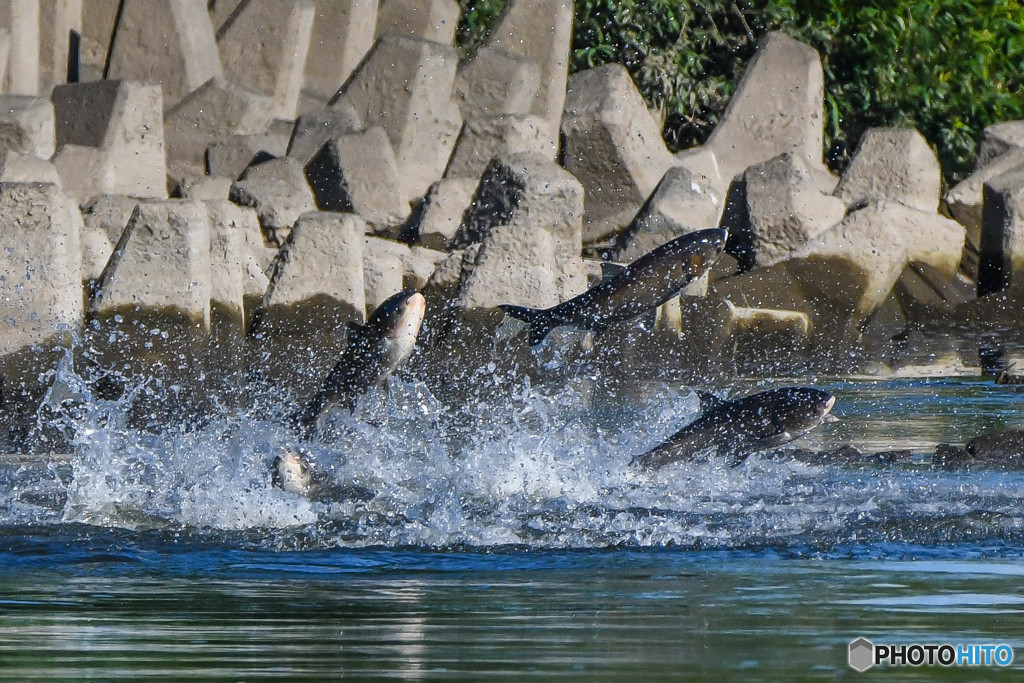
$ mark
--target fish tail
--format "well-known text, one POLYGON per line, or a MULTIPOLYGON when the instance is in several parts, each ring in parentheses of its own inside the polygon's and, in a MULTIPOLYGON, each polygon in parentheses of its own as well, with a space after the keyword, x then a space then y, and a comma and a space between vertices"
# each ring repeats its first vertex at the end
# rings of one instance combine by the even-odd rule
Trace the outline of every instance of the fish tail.
POLYGON ((498 307, 506 314, 527 323, 529 327, 529 342, 532 347, 541 343, 547 335, 555 326, 547 309, 538 309, 520 306, 503 304, 498 307))

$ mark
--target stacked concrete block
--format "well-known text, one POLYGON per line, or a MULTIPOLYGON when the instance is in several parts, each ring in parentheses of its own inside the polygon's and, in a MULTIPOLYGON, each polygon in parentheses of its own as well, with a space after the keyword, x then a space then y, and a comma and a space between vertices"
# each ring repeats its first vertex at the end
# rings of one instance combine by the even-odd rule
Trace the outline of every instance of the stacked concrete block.
POLYGON ((301 166, 290 158, 278 158, 248 168, 231 187, 230 199, 239 205, 252 207, 256 209, 264 235, 271 243, 282 244, 295 223, 303 213, 316 210, 315 200, 301 166))
POLYGON ((402 175, 404 188, 403 199, 410 200, 423 196, 431 184, 441 177, 447 165, 461 125, 457 107, 451 100, 452 88, 457 60, 453 47, 434 42, 400 36, 384 35, 378 40, 373 49, 345 86, 341 97, 351 105, 366 127, 378 125, 386 130, 402 175))
POLYGON ((288 147, 288 155, 304 165, 312 159, 332 137, 361 131, 363 127, 362 120, 353 107, 345 99, 339 99, 330 105, 302 116, 297 120, 288 147))
POLYGON ((40 33, 40 12, 41 6, 39 0, 7 0, 0 4, 0 27, 6 31, 9 39, 5 76, 2 84, 4 93, 20 95, 39 95, 40 79, 40 56, 41 52, 40 33))
POLYGON ((68 82, 70 57, 77 59, 78 55, 72 51, 72 33, 80 37, 82 33, 82 9, 83 0, 40 0, 39 79, 39 93, 44 96, 49 96, 54 86, 68 82))
POLYGON ((286 156, 289 137, 274 133, 254 133, 248 134, 232 135, 212 143, 206 150, 206 171, 212 176, 219 176, 232 179, 237 179, 248 166, 273 158, 286 156))
POLYGON ((554 160, 557 148, 553 146, 548 131, 548 125, 542 117, 529 114, 511 114, 471 118, 466 120, 460 132, 445 174, 445 178, 467 178, 478 180, 492 157, 519 153, 539 155, 549 160, 554 160))
POLYGON ((166 157, 164 144, 163 105, 160 86, 128 81, 99 81, 58 86, 54 89, 53 100, 56 119, 56 139, 57 153, 54 162, 65 188, 82 201, 96 194, 125 194, 140 197, 166 197, 166 157))
POLYGON ((946 202, 951 214, 967 229, 968 240, 975 249, 980 248, 983 207, 983 185, 997 177, 1012 171, 1024 169, 1024 148, 1009 147, 1003 154, 991 158, 983 165, 979 165, 970 176, 952 188, 946 196, 946 202))
POLYGON ((739 83, 722 118, 704 146, 703 153, 713 154, 720 191, 749 166, 766 161, 788 151, 803 158, 811 169, 822 173, 823 135, 823 75, 820 57, 814 49, 782 33, 770 33, 762 42, 739 83))
POLYGON ((210 260, 210 225, 207 208, 200 202, 172 200, 142 202, 137 205, 102 275, 97 292, 90 305, 90 314, 93 318, 108 320, 119 314, 135 315, 144 312, 156 313, 174 322, 208 329, 210 324, 211 273, 210 260))
POLYGON ((237 322, 239 331, 243 330, 241 323, 243 312, 254 308, 257 302, 261 302, 269 281, 251 247, 252 243, 261 241, 260 228, 255 211, 250 208, 238 206, 226 200, 204 202, 209 214, 211 230, 211 265, 213 272, 211 283, 211 316, 215 319, 220 316, 233 324, 237 322))
POLYGON ((190 176, 178 180, 171 193, 171 197, 204 201, 217 201, 229 198, 234 179, 230 177, 211 175, 203 175, 198 177, 190 176))
POLYGON ((245 0, 218 30, 217 40, 222 66, 226 75, 271 98, 275 116, 286 119, 296 118, 303 73, 316 9, 312 0, 245 0))
POLYGON ((529 113, 539 116, 545 123, 553 147, 557 149, 558 133, 566 98, 566 82, 572 37, 573 3, 569 0, 510 0, 491 32, 485 47, 501 49, 511 54, 535 61, 540 66, 540 82, 529 113))
POLYGON ((361 321, 365 319, 363 256, 365 225, 359 217, 351 214, 319 212, 305 215, 296 224, 273 266, 273 272, 263 303, 259 332, 295 334, 313 331, 335 332, 348 320, 361 321))
POLYGON ((121 0, 87 0, 82 2, 80 81, 91 81, 103 79, 109 51, 112 42, 121 0))
POLYGON ((0 99, 0 156, 12 151, 18 154, 33 156, 40 159, 49 160, 55 152, 55 122, 54 105, 50 100, 36 97, 20 95, 2 95, 0 99))
MULTIPOLYGON (((484 173, 471 205, 467 211, 452 246, 456 248, 464 248, 478 242, 486 245, 491 232, 503 226, 511 230, 489 248, 493 256, 496 250, 504 255, 499 258, 483 257, 491 267, 497 267, 501 260, 512 256, 507 251, 509 235, 521 234, 527 243, 525 252, 536 253, 555 278, 555 293, 563 299, 569 299, 586 289, 586 271, 580 255, 582 247, 582 214, 584 193, 580 182, 562 168, 540 156, 526 154, 494 158, 484 173), (554 259, 553 263, 540 256, 550 248, 554 259), (545 232, 550 239, 530 236, 537 231, 545 232)), ((464 298, 465 302, 478 301, 476 294, 464 298)), ((481 286, 485 280, 477 278, 474 282, 481 286)))
POLYGON ((223 73, 210 18, 203 3, 195 0, 125 0, 121 6, 108 61, 107 78, 144 80, 160 84, 162 89, 165 107, 171 108, 193 91, 214 77, 223 73))
POLYGON ((0 183, 47 183, 62 186, 61 180, 55 166, 50 162, 39 158, 33 155, 26 155, 11 151, 0 155, 0 183))
POLYGON ((412 246, 407 253, 404 264, 404 288, 420 290, 425 287, 435 271, 448 256, 444 251, 435 250, 420 246, 412 246))
POLYGON ((401 180, 395 157, 386 133, 382 127, 375 126, 360 132, 334 136, 305 167, 305 173, 316 199, 317 207, 324 211, 357 213, 378 231, 389 232, 388 228, 398 226, 409 213, 409 203, 402 201, 401 180))
POLYGON ((374 236, 366 236, 364 240, 363 255, 363 267, 366 310, 369 315, 376 307, 390 296, 405 289, 405 278, 406 264, 410 258, 410 248, 406 244, 374 236))
POLYGON ((165 122, 167 143, 167 157, 172 175, 202 174, 206 167, 205 154, 207 147, 214 142, 235 135, 255 134, 264 132, 274 118, 274 107, 271 99, 236 81, 219 76, 209 80, 167 111, 165 122))
POLYGON ((378 8, 375 35, 376 39, 385 34, 409 36, 446 44, 453 44, 459 20, 459 4, 454 0, 383 0, 378 8))
POLYGON ((442 180, 432 186, 425 199, 420 217, 416 241, 419 245, 432 249, 444 251, 448 249, 455 237, 462 222, 465 212, 472 202, 479 181, 471 178, 452 178, 442 180))
POLYGON ((83 230, 82 238, 83 250, 83 278, 88 281, 98 280, 132 215, 139 200, 125 195, 98 195, 82 206, 83 230))
POLYGON ((978 297, 1006 290, 1016 293, 1024 291, 1024 220, 1024 169, 1015 169, 994 178, 984 185, 984 204, 980 241, 980 258, 978 280, 978 297))
POLYGON ((228 22, 242 7, 246 0, 207 0, 206 5, 215 34, 219 34, 228 22))
POLYGON ((298 113, 305 114, 320 109, 332 99, 373 45, 378 5, 378 0, 313 0, 316 7, 309 48, 305 64, 302 96, 298 113))
POLYGON ((602 241, 627 226, 674 161, 661 136, 660 131, 625 68, 616 63, 576 73, 570 80, 562 128, 565 138, 564 167, 581 181, 586 192, 585 241, 591 243, 602 241))
POLYGON ((652 194, 643 205, 628 227, 621 233, 616 241, 613 259, 622 262, 630 262, 675 237, 700 229, 717 227, 724 207, 724 199, 717 196, 714 191, 700 181, 687 169, 681 166, 674 166, 667 171, 652 194))
POLYGON ((846 214, 846 204, 840 199, 821 192, 812 177, 804 159, 791 153, 786 153, 768 161, 749 167, 744 175, 744 185, 749 223, 743 236, 749 247, 749 254, 745 254, 748 267, 766 266, 786 259, 798 252, 809 242, 840 222, 846 214))
POLYGON ((1018 120, 1001 122, 984 128, 982 139, 979 145, 976 169, 987 165, 996 158, 1010 151, 1024 149, 1024 121, 1018 120))
POLYGON ((459 67, 454 85, 454 96, 464 119, 507 114, 525 114, 530 112, 537 91, 540 85, 540 69, 538 64, 532 60, 494 48, 481 47, 469 61, 459 67))
POLYGON ((556 305, 561 301, 558 278, 560 266, 551 234, 541 229, 527 231, 507 225, 500 225, 489 231, 476 249, 467 249, 461 264, 461 271, 456 302, 458 307, 465 310, 494 308, 502 304, 508 304, 544 308, 556 305))
POLYGON ((62 343, 70 342, 70 334, 78 328, 82 313, 81 277, 82 257, 80 241, 81 220, 75 202, 53 185, 2 183, 0 189, 0 219, 8 236, 6 248, 0 251, 3 296, 0 300, 0 356, 6 356, 34 345, 46 345, 57 339, 62 343))
POLYGON ((936 155, 922 135, 913 128, 872 128, 864 134, 850 164, 835 190, 835 194, 849 206, 859 206, 870 200, 891 199, 925 212, 933 212, 937 210, 941 185, 941 173, 936 155))

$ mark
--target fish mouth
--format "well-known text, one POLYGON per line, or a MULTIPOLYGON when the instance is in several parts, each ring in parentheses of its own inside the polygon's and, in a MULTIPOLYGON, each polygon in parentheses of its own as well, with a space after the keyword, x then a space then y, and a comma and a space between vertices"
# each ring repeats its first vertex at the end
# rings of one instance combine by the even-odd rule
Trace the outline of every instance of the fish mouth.
POLYGON ((397 323, 385 336, 392 340, 410 336, 417 337, 425 315, 425 298, 421 293, 415 292, 404 301, 403 310, 397 323))

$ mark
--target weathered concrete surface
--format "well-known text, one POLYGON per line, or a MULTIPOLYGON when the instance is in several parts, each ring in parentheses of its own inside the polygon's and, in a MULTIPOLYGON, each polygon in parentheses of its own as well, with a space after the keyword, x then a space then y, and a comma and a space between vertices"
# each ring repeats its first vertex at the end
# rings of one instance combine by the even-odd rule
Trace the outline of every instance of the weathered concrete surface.
POLYGON ((0 182, 29 183, 47 183, 62 187, 62 182, 54 164, 32 155, 25 155, 10 151, 0 156, 0 182))
POLYGON ((459 66, 454 85, 454 96, 464 119, 505 114, 525 114, 530 112, 540 81, 540 67, 535 61, 494 48, 481 47, 469 61, 459 66))
POLYGON ((366 127, 378 125, 386 130, 403 177, 404 199, 408 201, 423 196, 431 184, 441 177, 447 165, 462 123, 457 107, 451 100, 457 58, 453 47, 429 41, 393 35, 383 35, 345 86, 340 97, 349 103, 366 127))
POLYGON ((803 158, 811 168, 821 168, 823 149, 823 76, 820 58, 814 49, 782 33, 774 32, 764 37, 738 85, 722 118, 704 146, 704 150, 713 154, 720 182, 727 184, 750 165, 761 163, 788 151, 803 158))
POLYGON ((410 212, 409 203, 402 201, 401 180, 395 157, 386 133, 382 127, 375 126, 358 133, 344 134, 333 137, 305 167, 305 173, 320 210, 340 212, 357 213, 379 232, 394 232, 389 229, 400 225, 410 212))
POLYGON ((972 174, 952 188, 947 195, 946 202, 953 217, 967 229, 968 240, 976 248, 980 247, 981 239, 983 204, 983 185, 998 176, 1009 172, 1024 169, 1024 147, 1009 149, 1001 155, 992 158, 983 166, 978 167, 972 174))
POLYGON ((863 135, 849 166, 843 175, 834 194, 851 207, 876 199, 891 199, 925 212, 935 212, 938 206, 941 184, 941 172, 936 155, 922 135, 914 128, 872 128, 863 135))
POLYGON ((544 229, 535 229, 527 232, 508 225, 499 225, 490 230, 481 242, 479 248, 467 251, 461 265, 461 277, 455 302, 460 309, 492 309, 501 304, 510 304, 546 308, 560 303, 558 275, 560 269, 552 236, 544 229))
POLYGON ((139 202, 138 198, 122 195, 97 195, 82 207, 82 216, 84 224, 83 242, 83 279, 98 280, 135 209, 139 202))
POLYGON ((333 136, 360 132, 363 128, 362 121, 352 106, 345 99, 339 99, 330 105, 304 115, 297 120, 288 147, 288 155, 304 165, 312 159, 333 136))
POLYGON ((1005 290, 1024 291, 1024 217, 1024 169, 1017 169, 997 176, 984 184, 983 217, 980 240, 980 256, 977 293, 979 297, 1005 290))
POLYGON ((274 108, 274 116, 293 120, 297 114, 299 98, 316 9, 312 0, 246 0, 217 31, 217 43, 224 74, 271 98, 274 108))
POLYGON ((556 149, 550 142, 546 123, 541 117, 530 114, 511 114, 471 118, 466 120, 460 132, 445 174, 446 178, 468 178, 478 180, 492 157, 520 153, 526 153, 538 155, 554 161, 556 149))
MULTIPOLYGON (((507 260, 515 256, 536 253, 540 262, 523 261, 522 265, 541 263, 551 268, 556 280, 556 291, 564 300, 575 296, 586 289, 586 271, 581 259, 582 237, 583 188, 578 180, 559 166, 539 155, 515 154, 493 158, 481 180, 472 204, 466 213, 452 246, 461 249, 477 242, 486 243, 488 234, 499 226, 507 226, 512 231, 485 251, 493 254, 497 250, 504 254, 499 258, 507 260), (509 235, 521 234, 527 243, 520 252, 507 252, 509 235), (543 255, 549 243, 531 234, 538 230, 547 232, 551 239, 550 246, 553 250, 554 264, 550 264, 543 255)), ((497 264, 486 252, 477 258, 497 264)))
POLYGON ((228 199, 234 178, 211 175, 203 175, 198 177, 188 177, 178 180, 171 193, 172 198, 189 199, 207 201, 228 199))
POLYGON ((126 194, 142 197, 166 197, 166 157, 164 141, 163 104, 160 86, 132 81, 98 81, 58 86, 53 91, 57 153, 53 160, 65 188, 82 202, 89 197, 99 194, 126 194))
POLYGON ((843 200, 820 192, 803 158, 786 153, 768 161, 750 167, 744 174, 749 232, 749 263, 753 266, 764 266, 779 262, 798 252, 809 242, 841 221, 846 213, 846 205, 843 200))
POLYGON ((492 30, 485 44, 489 48, 494 48, 535 61, 540 66, 540 81, 529 112, 541 118, 551 146, 557 149, 559 128, 566 99, 566 84, 572 36, 573 4, 570 0, 510 0, 492 30))
POLYGON ((405 265, 410 257, 410 248, 406 244, 369 235, 364 238, 363 257, 363 267, 366 310, 368 315, 381 303, 390 296, 405 289, 405 265))
POLYGON ((55 152, 55 120, 54 105, 49 99, 20 95, 1 95, 0 100, 0 156, 9 152, 35 156, 40 159, 49 160, 55 152))
POLYGON ((157 83, 162 87, 164 107, 170 109, 191 92, 214 77, 223 73, 210 18, 203 3, 192 0, 126 0, 121 6, 110 52, 106 78, 140 80, 157 83))
POLYGON ((39 95, 40 79, 40 56, 41 52, 40 31, 40 0, 5 0, 0 6, 0 27, 7 32, 10 42, 7 58, 7 65, 2 85, 2 92, 17 95, 39 95))
POLYGON ((238 204, 255 208, 266 239, 272 243, 283 244, 294 224, 303 213, 317 210, 314 197, 301 166, 291 158, 277 158, 249 167, 231 187, 230 199, 238 204))
POLYGON ((74 202, 53 185, 0 183, 0 221, 9 237, 6 248, 0 252, 0 282, 5 293, 0 302, 0 356, 7 356, 33 345, 46 345, 57 339, 64 343, 70 342, 70 334, 80 326, 82 311, 81 282, 82 255, 80 241, 81 218, 74 202))
POLYGON ((71 54, 71 36, 73 32, 81 36, 83 29, 83 0, 40 0, 39 49, 39 94, 47 98, 55 86, 68 82, 69 58, 71 54))
POLYGON ((454 0, 383 0, 378 8, 375 34, 375 38, 388 34, 409 36, 446 44, 453 44, 459 19, 459 4, 454 0))
POLYGON ((984 128, 982 139, 979 146, 976 164, 977 169, 985 167, 996 158, 1012 150, 1019 149, 1024 149, 1024 121, 1018 120, 1001 122, 984 128))
POLYGON ((303 98, 300 102, 299 113, 304 114, 317 110, 331 100, 372 46, 379 4, 377 0, 314 0, 316 8, 310 43, 304 69, 303 98))
POLYGON ((233 179, 238 178, 247 167, 277 157, 285 156, 288 144, 288 137, 278 133, 265 133, 232 135, 212 143, 206 150, 206 171, 212 176, 221 176, 233 179))
POLYGON ((471 178, 453 178, 442 180, 432 186, 425 199, 418 227, 417 243, 425 247, 443 251, 448 249, 455 237, 463 219, 463 215, 472 202, 479 181, 471 178))
POLYGON ((617 63, 575 73, 570 79, 562 124, 565 168, 579 179, 586 191, 584 239, 588 244, 603 241, 628 225, 674 161, 643 99, 625 68, 617 63))
POLYGON ((167 111, 165 119, 168 164, 172 174, 201 174, 206 168, 205 154, 208 146, 217 141, 235 135, 264 133, 273 119, 274 107, 271 99, 236 81, 219 76, 209 80, 167 111))
POLYGON ((82 3, 82 26, 80 80, 85 82, 103 79, 110 47, 112 42, 121 0, 87 0, 82 3))
POLYGON ((206 330, 210 326, 211 273, 210 252, 210 223, 207 209, 202 203, 182 200, 144 201, 137 205, 100 280, 97 293, 90 304, 89 315, 97 319, 108 319, 120 314, 152 313, 178 323, 192 324, 206 330))
POLYGON ((613 252, 614 261, 630 262, 676 237, 700 229, 718 227, 725 201, 711 189, 696 179, 689 170, 681 166, 673 166, 665 173, 655 190, 640 209, 630 224, 618 237, 613 252))

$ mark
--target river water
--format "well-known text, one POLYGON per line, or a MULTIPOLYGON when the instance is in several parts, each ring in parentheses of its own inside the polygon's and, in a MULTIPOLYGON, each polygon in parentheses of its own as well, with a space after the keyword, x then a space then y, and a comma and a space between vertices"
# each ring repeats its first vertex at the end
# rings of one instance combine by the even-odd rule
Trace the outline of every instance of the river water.
MULTIPOLYGON (((837 394, 836 417, 793 445, 814 450, 852 444, 865 452, 907 450, 893 465, 869 459, 816 465, 787 456, 753 456, 739 467, 713 461, 670 467, 650 476, 633 471, 626 463, 697 415, 697 398, 688 388, 653 381, 610 392, 581 377, 546 387, 523 378, 492 378, 504 388, 443 402, 416 380, 395 381, 386 393, 367 397, 352 416, 337 416, 330 437, 311 454, 342 490, 336 499, 312 502, 272 488, 267 464, 294 439, 277 415, 217 414, 199 429, 146 432, 127 427, 125 401, 100 401, 66 368, 50 401, 66 405, 75 450, 68 458, 6 458, 0 466, 0 674, 10 679, 188 677, 248 680, 265 677, 468 678, 482 677, 696 679, 725 676, 755 680, 859 676, 847 664, 848 643, 862 635, 876 643, 1006 644, 1023 654, 1008 669, 1024 666, 1024 472, 932 470, 927 459, 937 442, 961 443, 984 431, 1020 425, 1019 392, 975 377, 883 380, 815 377, 801 380, 837 394)), ((1006 667, 888 668, 886 677, 999 677, 1006 667)), ((735 396, 791 382, 737 382, 735 396)))

